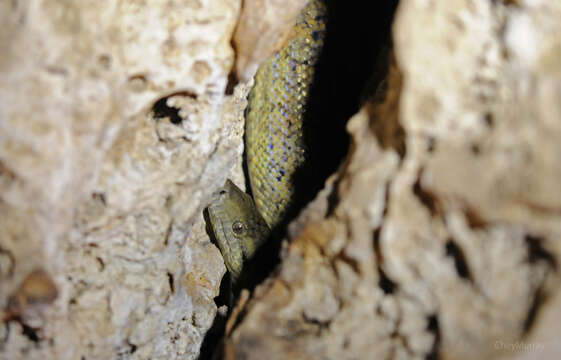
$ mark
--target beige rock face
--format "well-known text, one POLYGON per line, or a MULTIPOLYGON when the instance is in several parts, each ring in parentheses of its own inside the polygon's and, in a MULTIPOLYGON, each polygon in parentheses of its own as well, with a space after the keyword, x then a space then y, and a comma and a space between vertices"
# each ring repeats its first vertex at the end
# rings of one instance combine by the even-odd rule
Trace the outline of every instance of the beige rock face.
POLYGON ((290 36, 295 20, 306 4, 307 0, 294 0, 290 1, 278 0, 244 0, 242 4, 241 14, 232 40, 236 50, 235 74, 240 80, 247 81, 251 79, 262 62, 276 51, 280 49, 290 36))
POLYGON ((239 86, 232 97, 223 96, 228 74, 234 61, 230 41, 240 9, 239 1, 104 1, 0 1, 0 188, 0 300, 3 322, 0 339, 0 359, 107 359, 124 358, 153 359, 196 358, 206 330, 211 326, 216 310, 214 302, 225 269, 219 252, 210 242, 204 230, 201 213, 209 194, 230 176, 243 181, 240 173, 228 175, 240 162, 245 88, 239 86))
MULTIPOLYGON (((402 0, 393 26, 395 63, 391 68, 385 102, 369 102, 347 124, 353 141, 346 161, 290 228, 281 266, 271 279, 256 289, 238 326, 226 341, 225 357, 251 359, 398 359, 555 358, 561 348, 558 338, 560 315, 558 264, 561 253, 561 196, 559 192, 561 141, 561 5, 554 1, 402 0)), ((214 303, 225 268, 219 252, 206 235, 201 213, 210 194, 229 177, 241 186, 242 116, 249 84, 240 84, 227 96, 227 78, 235 63, 231 42, 241 9, 239 0, 70 1, 0 1, 0 280, 0 359, 195 359, 217 311, 214 303)), ((242 36, 260 17, 250 13, 264 4, 249 0, 236 39, 241 49, 237 72, 243 79, 276 45, 287 33, 282 26, 260 38, 258 30, 242 36)), ((294 0, 277 21, 284 27, 303 2, 294 0)))
POLYGON ((512 357, 553 359, 559 348, 559 315, 557 263, 561 253, 559 238, 561 234, 559 180, 561 174, 560 147, 561 62, 552 60, 558 58, 561 38, 561 6, 548 1, 438 1, 402 0, 393 27, 397 67, 390 73, 389 91, 383 104, 368 104, 347 124, 354 143, 345 163, 324 190, 292 226, 285 256, 277 275, 259 288, 244 320, 233 333, 225 347, 229 358, 262 359, 349 359, 370 358, 424 359, 428 358, 461 359, 512 357))

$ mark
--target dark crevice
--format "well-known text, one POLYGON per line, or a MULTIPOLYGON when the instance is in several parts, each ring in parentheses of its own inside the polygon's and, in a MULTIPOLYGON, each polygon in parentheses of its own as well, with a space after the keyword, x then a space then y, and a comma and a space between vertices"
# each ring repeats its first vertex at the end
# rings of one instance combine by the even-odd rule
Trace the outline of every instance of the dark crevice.
POLYGON ((338 189, 341 178, 339 177, 334 181, 332 189, 330 193, 327 198, 327 205, 326 217, 329 217, 333 215, 337 205, 338 205, 340 199, 339 198, 339 189, 338 189))
POLYGON ((421 184, 421 180, 423 171, 423 169, 421 169, 418 174, 417 179, 413 186, 413 193, 420 201, 429 211, 432 216, 434 216, 439 213, 439 207, 440 207, 438 199, 434 194, 422 188, 421 184))
POLYGON ((481 216, 474 208, 467 206, 464 209, 464 214, 468 225, 471 229, 475 230, 484 228, 488 225, 488 221, 481 216))
POLYGON ((166 232, 164 236, 164 246, 167 247, 169 243, 170 238, 172 233, 173 227, 173 221, 170 221, 168 226, 166 230, 166 232))
POLYGON ((179 96, 190 97, 197 100, 196 94, 189 92, 183 91, 181 92, 174 93, 162 98, 155 102, 152 108, 153 115, 154 119, 159 120, 159 119, 168 118, 170 122, 176 125, 182 123, 183 119, 179 114, 180 109, 175 107, 168 106, 167 101, 170 97, 179 96))
POLYGON ((387 215, 389 210, 390 198, 390 182, 387 182, 385 186, 384 197, 384 208, 382 212, 382 221, 387 215))
POLYGON ((465 255, 463 251, 456 243, 453 239, 448 239, 445 246, 446 250, 446 255, 452 257, 454 261, 455 267, 458 275, 462 278, 467 280, 472 281, 472 276, 467 263, 465 255))
MULTIPOLYGON (((231 72, 228 75, 227 83, 225 89, 225 95, 233 95, 236 85, 238 85, 239 81, 239 80, 235 73, 234 68, 233 68, 231 72)), ((235 45, 233 41, 231 43, 233 48, 235 49, 235 45)))
POLYGON ((528 314, 524 322, 524 333, 529 333, 537 318, 539 311, 542 307, 546 301, 546 297, 544 291, 540 287, 536 292, 533 300, 528 312, 528 314))
POLYGON ((21 321, 20 322, 20 323, 22 327, 22 334, 28 338, 31 341, 35 343, 39 343, 41 340, 38 334, 38 333, 40 329, 36 328, 34 328, 28 325, 21 321))
POLYGON ((130 354, 134 354, 136 351, 138 347, 136 347, 138 346, 132 343, 129 343, 130 347, 130 354))
POLYGON ((106 196, 105 193, 102 192, 100 193, 95 192, 91 194, 92 199, 100 202, 102 205, 106 206, 107 204, 106 196))
POLYGON ((399 155, 401 161, 405 156, 407 151, 405 138, 406 138, 405 130, 399 121, 397 109, 399 106, 402 83, 402 75, 397 65, 395 57, 391 51, 391 44, 387 44, 388 48, 387 52, 382 53, 383 61, 379 61, 378 72, 382 73, 386 77, 382 82, 376 81, 379 85, 374 95, 367 104, 366 109, 370 119, 370 128, 372 132, 376 137, 380 146, 384 149, 392 149, 399 155))
POLYGON ((378 265, 379 264, 383 261, 382 256, 380 248, 380 239, 381 227, 379 227, 374 230, 373 235, 373 249, 376 257, 376 261, 378 265))
POLYGON ((159 100, 153 105, 154 118, 159 119, 165 118, 169 118, 170 122, 174 124, 179 124, 182 122, 182 118, 179 115, 179 110, 181 109, 175 107, 171 107, 167 105, 167 97, 159 100))
MULTIPOLYGON (((355 273, 359 274, 361 273, 360 268, 360 262, 354 258, 348 256, 344 250, 341 250, 337 255, 335 259, 341 261, 345 263, 351 267, 355 273)), ((337 267, 334 267, 335 271, 336 271, 337 267)))
POLYGON ((97 261, 100 267, 100 272, 104 270, 105 269, 105 265, 103 260, 101 259, 103 258, 97 257, 96 256, 96 261, 97 261))
POLYGON ((379 268, 378 266, 378 270, 380 277, 378 285, 383 290, 385 294, 389 295, 394 293, 397 287, 397 284, 390 279, 385 273, 380 266, 379 268))
MULTIPOLYGON (((369 89, 384 89, 383 81, 386 77, 388 53, 391 48, 391 26, 398 1, 394 0, 376 3, 372 12, 372 4, 360 2, 351 7, 345 5, 335 0, 327 0, 328 18, 323 49, 314 76, 303 120, 303 139, 307 153, 307 161, 301 168, 297 169, 291 181, 294 202, 286 213, 286 217, 272 231, 272 235, 267 243, 269 248, 264 247, 255 258, 264 264, 255 264, 255 273, 261 278, 254 281, 257 283, 269 274, 279 262, 280 240, 285 235, 287 224, 296 217, 302 208, 313 199, 324 186, 325 180, 339 168, 349 148, 350 139, 346 129, 347 120, 356 113, 370 96, 369 89)), ((199 359, 209 359, 220 342, 219 336, 223 335, 225 318, 218 314, 212 328, 205 337, 199 359)), ((162 98, 158 103, 158 111, 154 110, 155 117, 168 117, 177 123, 177 109, 170 109, 162 98)), ((339 182, 335 181, 332 192, 329 196, 327 212, 329 216, 333 214, 339 201, 337 191, 339 182)), ((219 297, 215 299, 217 306, 230 303, 227 294, 231 291, 228 285, 228 280, 223 280, 219 297)), ((359 271, 357 262, 347 257, 342 253, 339 259, 351 265, 355 271, 359 271)), ((237 80, 233 75, 229 79, 226 92, 230 94, 237 80)), ((392 289, 396 286, 382 274, 384 289, 392 289)), ((244 172, 248 180, 247 154, 244 150, 243 163, 244 172)), ((206 220, 209 235, 214 243, 213 235, 206 220)), ((203 214, 208 221, 208 214, 203 214)))
MULTIPOLYGON (((376 259, 376 264, 380 264, 383 262, 383 258, 380 246, 380 237, 382 229, 382 225, 378 227, 373 230, 373 249, 376 259)), ((389 207, 390 195, 389 182, 385 188, 384 208, 382 212, 382 217, 381 221, 383 222, 387 215, 389 207)))
MULTIPOLYGON (((216 357, 215 354, 221 351, 223 345, 222 340, 225 330, 227 317, 221 313, 217 312, 212 324, 205 336, 201 345, 199 360, 214 359, 223 357, 216 357)), ((218 309, 224 306, 227 306, 229 312, 231 306, 230 302, 231 300, 230 295, 232 290, 230 280, 230 274, 227 272, 221 279, 219 295, 213 299, 218 309)), ((216 240, 211 231, 209 235, 213 243, 217 246, 216 240)), ((204 215, 208 217, 208 212, 205 211, 204 215)), ((206 222, 208 225, 208 220, 206 222)))
POLYGON ((330 320, 326 321, 321 321, 317 319, 313 319, 308 317, 305 313, 302 313, 302 316, 305 323, 310 324, 316 326, 318 331, 316 335, 318 336, 322 333, 321 332, 329 328, 331 322, 330 320))
POLYGON ((138 347, 137 345, 132 343, 127 339, 126 343, 128 347, 124 347, 119 349, 117 353, 117 359, 128 359, 131 355, 137 351, 138 347))
POLYGON ((433 137, 428 137, 427 142, 426 148, 427 152, 431 153, 434 152, 434 151, 436 147, 436 139, 433 137))
POLYGON ((491 112, 487 112, 486 114, 485 112, 483 119, 485 123, 488 127, 492 129, 494 126, 494 117, 492 113, 491 112))
POLYGON ((534 264, 540 261, 545 261, 552 269, 557 270, 557 261, 550 251, 545 249, 542 244, 544 239, 540 237, 527 234, 524 239, 527 245, 528 251, 528 260, 530 264, 534 264))
POLYGON ((170 289, 171 294, 174 294, 175 291, 174 278, 173 274, 169 272, 167 272, 168 281, 170 289))
POLYGON ((378 286, 383 290, 385 294, 393 294, 397 288, 397 284, 388 277, 382 268, 383 260, 383 255, 380 246, 380 236, 382 228, 378 226, 378 228, 374 230, 373 237, 373 248, 375 255, 376 259, 377 269, 379 276, 378 286))
POLYGON ((433 333, 435 338, 433 344, 432 348, 425 358, 427 360, 436 360, 440 359, 439 353, 439 349, 441 337, 438 319, 437 314, 433 314, 428 317, 427 326, 427 331, 433 333))
POLYGON ((471 151, 474 156, 479 156, 481 153, 481 148, 479 144, 475 144, 475 143, 471 145, 470 148, 471 151))

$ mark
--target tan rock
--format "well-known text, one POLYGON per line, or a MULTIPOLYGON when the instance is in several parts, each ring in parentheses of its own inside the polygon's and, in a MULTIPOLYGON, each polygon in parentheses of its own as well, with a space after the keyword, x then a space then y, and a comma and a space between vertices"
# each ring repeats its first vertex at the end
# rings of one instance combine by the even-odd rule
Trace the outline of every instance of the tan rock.
POLYGON ((206 331, 211 325, 217 309, 214 301, 225 269, 218 250, 208 241, 201 213, 209 194, 222 184, 235 166, 239 180, 245 89, 241 85, 230 98, 224 96, 228 74, 235 60, 230 41, 240 9, 239 1, 155 1, 149 2, 108 0, 91 2, 29 1, 1 1, 0 72, 0 301, 4 321, 8 323, 0 341, 0 359, 150 358, 155 359, 196 358, 206 331), (28 275, 35 269, 43 269, 46 281, 32 281, 28 275))
POLYGON ((228 353, 242 359, 352 359, 373 358, 424 359, 428 358, 467 359, 521 355, 530 358, 555 358, 559 320, 558 301, 543 301, 555 295, 560 282, 555 272, 560 257, 559 180, 561 171, 558 120, 561 115, 561 63, 553 60, 559 45, 561 7, 548 1, 519 2, 402 0, 393 27, 397 68, 390 72, 389 87, 384 104, 367 104, 347 125, 353 141, 346 163, 291 228, 288 248, 277 276, 258 288, 246 316, 227 342, 228 353), (328 212, 328 199, 339 199, 332 212, 328 212), (545 311, 556 320, 540 316, 545 311))
MULTIPOLYGON (((559 60, 561 7, 556 1, 402 0, 392 29, 396 62, 390 69, 384 102, 370 101, 347 123, 353 144, 343 165, 289 229, 281 266, 273 277, 257 288, 226 343, 225 357, 254 359, 397 359, 556 358, 559 348, 559 277, 561 196, 558 190, 560 172, 561 64, 559 60)), ((242 9, 239 1, 220 0, 63 2, 45 1, 0 1, 0 317, 0 359, 77 359, 82 358, 195 359, 217 311, 214 301, 225 269, 218 250, 206 236, 201 212, 210 194, 229 177, 242 186, 241 162, 244 100, 249 85, 243 83, 226 96, 228 75, 235 65, 231 40, 242 9)), ((241 79, 249 79, 254 68, 283 42, 289 25, 303 2, 289 2, 280 16, 268 8, 264 17, 257 13, 268 5, 277 10, 287 2, 247 1, 234 41, 239 48, 236 71, 241 79)))

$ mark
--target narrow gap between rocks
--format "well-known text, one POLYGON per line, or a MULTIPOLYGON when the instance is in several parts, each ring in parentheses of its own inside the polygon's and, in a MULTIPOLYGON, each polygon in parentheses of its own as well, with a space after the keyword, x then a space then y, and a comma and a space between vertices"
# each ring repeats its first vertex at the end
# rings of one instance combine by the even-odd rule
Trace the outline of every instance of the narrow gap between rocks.
MULTIPOLYGON (((359 2, 350 7, 334 0, 327 0, 328 14, 327 32, 323 51, 317 67, 307 109, 304 127, 304 136, 311 160, 305 165, 299 178, 304 179, 296 194, 296 204, 276 233, 278 238, 272 240, 280 244, 280 238, 285 235, 286 226, 306 204, 315 198, 327 178, 337 170, 347 153, 350 141, 346 128, 346 122, 353 115, 358 112, 367 99, 374 95, 386 77, 391 48, 391 26, 398 1, 394 0, 373 4, 359 2)), ((224 329, 225 317, 218 314, 203 343, 199 359, 216 359, 224 329)), ((216 300, 218 306, 223 305, 226 299, 222 294, 216 300)), ((272 270, 271 261, 268 261, 267 269, 263 269, 264 275, 272 270)), ((338 201, 337 196, 329 196, 334 207, 338 201)), ((221 292, 226 288, 223 281, 221 292)))

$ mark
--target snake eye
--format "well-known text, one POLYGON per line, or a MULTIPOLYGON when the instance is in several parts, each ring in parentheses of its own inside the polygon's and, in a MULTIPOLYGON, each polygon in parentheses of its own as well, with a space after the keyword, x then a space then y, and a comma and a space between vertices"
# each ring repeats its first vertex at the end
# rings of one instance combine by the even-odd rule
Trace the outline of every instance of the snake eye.
POLYGON ((245 224, 240 221, 235 221, 232 225, 232 231, 237 235, 241 235, 245 232, 246 228, 245 224))

